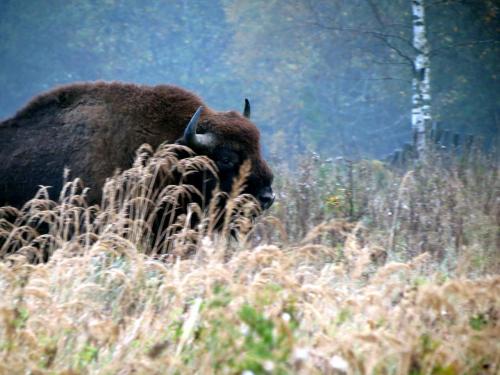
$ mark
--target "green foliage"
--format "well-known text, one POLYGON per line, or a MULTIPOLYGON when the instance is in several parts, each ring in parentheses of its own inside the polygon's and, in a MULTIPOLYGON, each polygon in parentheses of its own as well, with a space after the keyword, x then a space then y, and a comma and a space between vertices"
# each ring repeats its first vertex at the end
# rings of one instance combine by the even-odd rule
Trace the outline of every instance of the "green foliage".
POLYGON ((336 319, 336 324, 340 326, 341 325, 348 321, 351 316, 352 316, 352 312, 348 309, 342 309, 339 313, 336 319))
POLYGON ((469 320, 470 327, 475 330, 478 331, 482 330, 488 323, 488 320, 485 314, 480 313, 471 317, 469 320))
POLYGON ((440 346, 440 343, 433 338, 432 334, 428 333, 425 333, 420 337, 422 354, 423 356, 431 354, 440 346))
MULTIPOLYGON (((280 298, 278 292, 268 288, 263 292, 266 297, 258 297, 256 301, 246 302, 232 315, 227 312, 230 303, 234 303, 234 295, 218 284, 214 289, 214 296, 204 305, 202 318, 195 332, 192 350, 209 351, 213 370, 217 372, 229 371, 233 373, 240 373, 244 371, 251 371, 256 374, 269 372, 277 374, 284 374, 289 372, 290 356, 295 343, 295 332, 299 326, 294 314, 293 302, 285 302, 279 314, 274 316, 266 316, 264 311, 280 298), (268 300, 271 294, 273 298, 268 300)), ((193 351, 183 358, 188 365, 192 359, 193 351)))
POLYGON ((245 335, 245 341, 244 345, 246 353, 245 357, 240 365, 242 369, 247 369, 256 372, 263 372, 262 364, 264 360, 269 360, 272 356, 272 352, 277 343, 274 337, 274 322, 265 318, 261 313, 257 312, 251 305, 244 305, 239 312, 239 316, 241 320, 246 326, 248 330, 245 335))
POLYGON ((24 329, 29 318, 29 312, 26 308, 22 307, 15 310, 15 314, 16 316, 13 322, 15 328, 18 329, 24 329))
POLYGON ((99 350, 98 348, 90 344, 86 344, 77 355, 76 360, 76 367, 80 369, 83 369, 87 367, 87 366, 98 358, 99 350))

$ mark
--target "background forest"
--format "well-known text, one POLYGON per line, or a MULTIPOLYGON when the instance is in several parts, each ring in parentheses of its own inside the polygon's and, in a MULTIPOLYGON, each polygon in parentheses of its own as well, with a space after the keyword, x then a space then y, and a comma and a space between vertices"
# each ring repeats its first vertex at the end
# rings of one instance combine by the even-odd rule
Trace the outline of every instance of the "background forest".
MULTIPOLYGON (((120 80, 149 84, 172 83, 189 88, 200 94, 210 106, 222 110, 242 108, 244 96, 250 98, 253 105, 253 118, 263 132, 266 152, 278 158, 289 158, 291 150, 312 150, 325 156, 382 157, 410 139, 412 61, 415 55, 412 45, 412 21, 410 0, 375 0, 300 0, 282 1, 256 0, 170 1, 106 0, 56 1, 2 0, 0 6, 0 118, 8 117, 34 95, 61 83, 89 80, 120 80)), ((426 12, 431 61, 433 119, 452 131, 481 135, 491 141, 498 133, 500 121, 499 63, 500 39, 498 3, 493 0, 434 0, 427 2, 426 12)))

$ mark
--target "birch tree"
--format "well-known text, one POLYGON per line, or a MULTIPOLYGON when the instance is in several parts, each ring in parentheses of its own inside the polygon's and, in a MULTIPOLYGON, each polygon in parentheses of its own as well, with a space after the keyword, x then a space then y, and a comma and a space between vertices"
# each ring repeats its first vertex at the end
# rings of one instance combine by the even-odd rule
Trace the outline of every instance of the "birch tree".
POLYGON ((414 142, 417 152, 418 158, 422 158, 426 149, 426 131, 432 119, 431 114, 430 70, 430 47, 426 35, 426 28, 424 0, 412 0, 413 30, 413 46, 416 51, 413 67, 412 91, 412 115, 411 119, 414 142))

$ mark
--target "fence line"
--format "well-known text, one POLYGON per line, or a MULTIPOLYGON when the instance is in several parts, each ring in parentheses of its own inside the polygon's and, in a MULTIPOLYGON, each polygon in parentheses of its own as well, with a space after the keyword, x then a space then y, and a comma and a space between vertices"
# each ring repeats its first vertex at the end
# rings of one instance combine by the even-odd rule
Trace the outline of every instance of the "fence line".
MULTIPOLYGON (((443 129, 439 122, 434 122, 432 128, 427 130, 426 135, 426 145, 429 150, 435 150, 441 152, 450 152, 456 154, 462 154, 466 159, 475 147, 482 149, 485 144, 484 137, 470 134, 464 134, 453 132, 448 129, 443 129)), ((415 142, 411 143, 407 142, 401 148, 397 148, 382 160, 393 166, 399 167, 403 167, 415 162, 417 159, 417 154, 415 142)))

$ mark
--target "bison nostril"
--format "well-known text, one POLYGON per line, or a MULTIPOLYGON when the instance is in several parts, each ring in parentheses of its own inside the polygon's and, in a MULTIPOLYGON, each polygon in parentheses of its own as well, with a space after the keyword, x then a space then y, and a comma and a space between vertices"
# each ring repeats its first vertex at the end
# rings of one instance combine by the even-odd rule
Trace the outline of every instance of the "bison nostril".
POLYGON ((264 210, 269 208, 273 203, 275 199, 275 195, 270 188, 264 188, 258 196, 259 202, 260 200, 261 205, 264 210))

